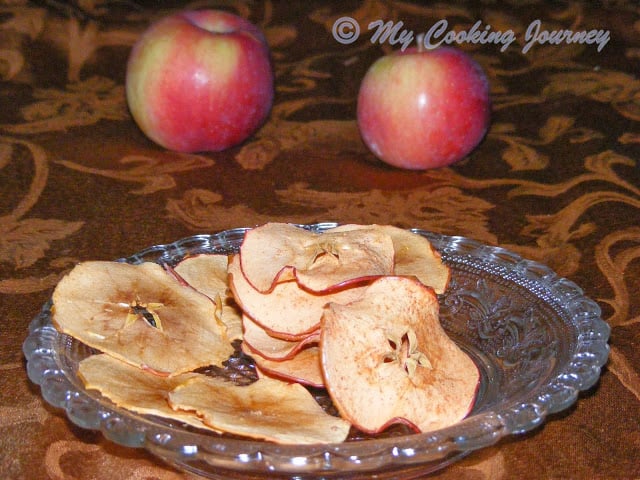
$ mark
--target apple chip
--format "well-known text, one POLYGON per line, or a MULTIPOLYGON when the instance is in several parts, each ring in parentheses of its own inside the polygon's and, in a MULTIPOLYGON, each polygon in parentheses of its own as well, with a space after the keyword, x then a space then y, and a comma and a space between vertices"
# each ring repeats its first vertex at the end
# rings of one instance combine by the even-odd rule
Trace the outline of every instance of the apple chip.
POLYGON ((368 226, 349 224, 328 230, 329 232, 346 231, 365 228, 378 229, 390 236, 393 243, 395 256, 394 263, 394 275, 415 276, 423 283, 433 288, 438 295, 444 293, 448 284, 450 276, 450 269, 442 262, 440 254, 433 247, 427 238, 407 230, 390 225, 372 225, 368 226))
POLYGON ((93 389, 97 390, 116 405, 141 414, 153 415, 174 420, 196 427, 219 432, 201 422, 199 418, 191 412, 177 411, 170 407, 168 401, 169 392, 190 378, 200 375, 193 373, 187 373, 170 377, 164 377, 153 374, 128 364, 106 354, 98 354, 83 359, 78 365, 78 374, 87 389, 93 389))
POLYGON ((173 269, 185 282, 211 298, 216 296, 225 297, 227 290, 227 274, 228 256, 221 254, 200 254, 187 257, 178 262, 173 269))
POLYGON ((242 309, 244 313, 275 337, 287 340, 299 340, 306 337, 319 327, 324 305, 331 301, 346 303, 354 300, 362 294, 364 287, 360 286, 337 290, 333 293, 323 294, 317 294, 301 289, 297 283, 291 280, 278 283, 269 293, 263 293, 253 288, 242 273, 240 263, 240 257, 236 254, 230 261, 228 269, 229 273, 229 284, 235 299, 242 309))
POLYGON ((240 256, 241 270, 249 283, 258 291, 264 293, 270 292, 277 283, 294 278, 303 288, 316 292, 322 292, 352 282, 357 282, 374 277, 391 274, 393 270, 393 245, 389 236, 378 230, 367 229, 330 233, 315 233, 290 224, 280 223, 268 223, 247 232, 240 248, 240 256))
POLYGON ((271 336, 259 325, 246 315, 243 315, 242 321, 244 334, 243 337, 242 350, 249 355, 259 354, 266 359, 277 361, 286 360, 296 355, 298 351, 313 342, 317 343, 319 335, 317 331, 312 333, 300 340, 291 341, 278 338, 271 336))
POLYGON ((319 388, 324 387, 324 380, 320 360, 320 351, 318 346, 311 346, 301 350, 294 356, 285 360, 277 361, 265 358, 254 352, 250 354, 254 360, 259 373, 269 376, 297 382, 306 385, 319 388))
POLYGON ((242 327, 241 314, 233 301, 228 288, 228 276, 227 269, 229 256, 221 254, 198 254, 182 260, 171 270, 187 284, 219 304, 219 319, 225 328, 227 338, 231 341, 242 339, 242 327))
POLYGON ((479 372, 473 361, 448 336, 440 324, 437 298, 433 290, 413 278, 388 276, 373 282, 362 298, 348 305, 330 304, 326 308, 321 327, 321 355, 325 384, 336 407, 343 417, 365 432, 376 433, 394 423, 403 422, 421 431, 436 430, 453 424, 464 418, 472 408, 479 379, 479 372))
POLYGON ((323 410, 308 391, 301 385, 264 377, 247 386, 238 386, 216 377, 198 377, 189 380, 179 386, 169 394, 169 404, 176 409, 196 412, 203 422, 215 429, 235 434, 287 444, 304 444, 341 442, 345 440, 351 425, 343 419, 330 415, 323 410))
POLYGON ((162 375, 183 373, 206 365, 220 365, 233 353, 233 348, 216 320, 216 306, 209 298, 190 287, 182 285, 159 265, 149 262, 136 265, 104 261, 94 261, 79 264, 59 282, 53 294, 53 322, 57 329, 76 338, 87 345, 112 355, 135 366, 143 367, 162 375))

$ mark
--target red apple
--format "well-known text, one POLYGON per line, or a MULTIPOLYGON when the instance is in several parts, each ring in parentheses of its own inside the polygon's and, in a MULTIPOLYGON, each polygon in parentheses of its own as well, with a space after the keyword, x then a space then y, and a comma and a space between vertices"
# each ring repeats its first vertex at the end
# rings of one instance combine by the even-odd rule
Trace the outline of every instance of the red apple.
POLYGON ((260 127, 268 115, 273 102, 273 76, 268 45, 260 29, 245 19, 227 12, 214 10, 192 10, 171 15, 151 25, 133 47, 128 62, 126 76, 126 95, 131 114, 142 131, 156 143, 168 149, 181 152, 220 151, 242 142, 260 127))
POLYGON ((373 153, 384 162, 397 167, 420 170, 449 165, 463 158, 477 146, 484 136, 490 123, 490 104, 488 80, 480 66, 469 56, 460 50, 448 47, 431 50, 409 49, 380 58, 371 66, 362 81, 358 97, 357 114, 358 125, 364 142, 373 153))

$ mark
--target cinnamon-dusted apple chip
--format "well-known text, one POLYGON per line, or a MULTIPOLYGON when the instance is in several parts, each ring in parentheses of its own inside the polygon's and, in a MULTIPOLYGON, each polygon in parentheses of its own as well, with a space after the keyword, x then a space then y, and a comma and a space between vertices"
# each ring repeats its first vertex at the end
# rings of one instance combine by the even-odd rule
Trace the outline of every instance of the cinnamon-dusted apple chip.
POLYGON ((219 319, 225 327, 227 338, 231 341, 242 339, 242 329, 241 312, 233 301, 228 286, 228 275, 227 271, 229 256, 221 254, 200 254, 184 258, 170 270, 182 280, 217 303, 219 307, 219 319))
POLYGON ((196 427, 220 432, 206 425, 195 415, 191 412, 177 411, 170 407, 168 401, 169 392, 190 378, 200 375, 195 373, 187 373, 170 377, 159 376, 130 365, 107 354, 98 354, 83 359, 78 365, 78 374, 87 389, 93 389, 97 390, 116 405, 141 414, 153 415, 178 421, 196 427))
POLYGON ((57 329, 76 338, 86 344, 136 366, 148 369, 162 375, 178 374, 209 365, 220 365, 233 353, 233 348, 216 320, 216 305, 207 297, 188 286, 182 285, 158 264, 149 262, 136 265, 104 261, 93 261, 79 264, 59 282, 53 294, 53 322, 57 329))
POLYGON ((200 377, 191 379, 179 386, 168 395, 171 408, 196 412, 203 422, 213 428, 240 435, 282 443, 293 444, 330 443, 345 441, 351 425, 342 419, 328 414, 323 410, 308 391, 301 385, 264 377, 247 386, 238 386, 216 377, 200 377))
POLYGON ((367 228, 353 231, 316 233, 290 224, 280 223, 268 223, 247 232, 240 248, 240 257, 241 269, 248 282, 258 291, 264 293, 270 292, 277 283, 294 278, 303 288, 316 292, 322 292, 350 282, 391 274, 393 270, 393 244, 389 236, 378 230, 367 228))
POLYGON ((229 284, 236 301, 241 307, 244 313, 249 316, 272 336, 288 340, 299 340, 306 337, 319 327, 324 305, 331 301, 342 303, 350 302, 358 298, 365 289, 361 286, 356 286, 324 294, 317 294, 304 290, 293 280, 279 282, 269 293, 263 293, 253 288, 242 273, 240 263, 240 255, 235 255, 230 261, 228 269, 229 275, 229 284))
POLYGON ((433 247, 426 237, 401 228, 390 225, 371 225, 367 226, 354 224, 347 224, 328 230, 330 232, 348 231, 356 229, 379 229, 391 237, 394 248, 394 275, 415 276, 423 283, 433 288, 438 295, 444 293, 448 284, 450 276, 450 269, 442 262, 440 254, 433 247))
POLYGON ((384 277, 372 283, 362 298, 348 305, 330 304, 326 308, 321 327, 321 345, 322 367, 327 388, 334 403, 341 415, 363 431, 375 433, 394 423, 405 423, 421 431, 428 431, 452 425, 465 417, 473 406, 480 373, 473 361, 448 336, 439 323, 437 299, 432 289, 410 277, 384 277))
POLYGON ((297 382, 302 384, 318 388, 324 387, 324 380, 320 360, 320 351, 318 346, 311 346, 298 351, 293 357, 278 361, 265 358, 255 352, 251 353, 259 373, 271 377, 279 378, 284 380, 297 382))
POLYGON ((243 329, 243 337, 242 350, 248 355, 258 354, 267 359, 275 361, 280 361, 288 359, 294 356, 303 348, 311 343, 318 343, 319 331, 316 331, 299 340, 290 341, 271 336, 268 332, 246 315, 243 315, 242 321, 243 329))

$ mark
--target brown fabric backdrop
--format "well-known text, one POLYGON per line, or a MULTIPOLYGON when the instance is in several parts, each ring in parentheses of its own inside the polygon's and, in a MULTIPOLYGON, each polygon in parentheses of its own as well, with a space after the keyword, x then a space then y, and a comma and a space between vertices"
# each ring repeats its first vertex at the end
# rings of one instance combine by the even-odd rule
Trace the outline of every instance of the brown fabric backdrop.
POLYGON ((377 0, 321 2, 213 1, 186 2, 3 0, 0 9, 0 477, 14 479, 190 479, 142 451, 114 445, 95 432, 80 430, 42 400, 39 389, 27 380, 21 347, 29 323, 62 275, 80 260, 113 259, 190 235, 271 221, 387 223, 471 237, 486 243, 500 245, 547 265, 580 285, 602 308, 604 319, 612 326, 610 361, 598 385, 571 408, 534 431, 477 452, 435 476, 444 479, 554 479, 558 478, 631 479, 640 477, 640 85, 640 8, 634 0, 601 2, 486 1, 430 4, 377 0), (272 47, 277 85, 275 106, 267 124, 245 144, 221 153, 187 155, 165 151, 144 138, 129 116, 124 96, 125 63, 131 46, 149 23, 178 8, 226 7, 262 26, 272 47), (485 140, 469 157, 450 168, 424 172, 399 171, 379 163, 362 145, 355 121, 355 101, 360 80, 371 63, 394 46, 371 41, 365 26, 377 19, 400 21, 418 33, 444 18, 452 29, 468 29, 478 20, 496 30, 512 29, 518 39, 503 53, 497 45, 462 44, 483 66, 491 80, 494 122, 485 140), (523 54, 524 32, 533 20, 541 19, 545 29, 610 30, 610 40, 599 52, 596 44, 536 45, 523 54), (335 19, 345 14, 357 19, 363 30, 361 38, 350 46, 338 43, 330 32, 335 19))

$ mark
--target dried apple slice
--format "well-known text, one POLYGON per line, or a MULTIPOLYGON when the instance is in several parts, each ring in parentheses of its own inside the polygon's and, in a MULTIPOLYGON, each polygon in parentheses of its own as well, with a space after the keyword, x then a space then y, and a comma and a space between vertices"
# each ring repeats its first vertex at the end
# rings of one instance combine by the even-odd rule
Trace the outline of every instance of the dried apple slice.
POLYGON ((221 254, 201 254, 190 256, 183 259, 172 268, 182 279, 196 289, 212 298, 218 295, 225 298, 227 289, 227 274, 228 256, 221 254))
POLYGON ((248 282, 259 292, 268 293, 280 282, 295 278, 303 288, 316 292, 323 292, 352 281, 359 281, 364 278, 390 274, 393 270, 393 244, 388 235, 376 230, 364 229, 344 232, 326 233, 315 233, 290 224, 280 223, 268 223, 247 232, 240 248, 241 270, 248 282))
POLYGON ((346 224, 327 231, 331 232, 348 231, 361 228, 379 229, 390 236, 393 243, 395 256, 394 263, 394 275, 415 276, 423 283, 433 288, 437 294, 442 294, 446 290, 450 276, 450 270, 442 261, 440 254, 435 250, 427 238, 416 233, 390 225, 373 225, 367 226, 352 224, 346 224))
POLYGON ((439 322, 437 297, 431 288, 410 277, 384 277, 372 283, 362 298, 348 305, 328 304, 323 317, 321 331, 321 360, 326 386, 336 407, 343 417, 365 432, 376 433, 395 423, 405 423, 420 431, 429 431, 452 425, 465 417, 472 407, 479 379, 479 372, 473 361, 448 336, 439 322))
POLYGON ((305 346, 318 341, 319 332, 316 331, 301 339, 293 341, 280 339, 272 336, 248 316, 244 314, 242 319, 243 329, 243 338, 242 349, 246 354, 251 355, 258 354, 266 359, 277 361, 285 360, 293 357, 305 346))
POLYGON ((158 376, 128 364, 106 354, 98 354, 83 359, 78 365, 78 374, 87 389, 93 389, 97 390, 116 405, 141 414, 157 416, 178 421, 199 428, 221 432, 206 425, 192 412, 178 411, 171 408, 168 403, 169 392, 190 378, 199 374, 187 373, 170 377, 158 376))
POLYGON ((245 314, 249 316, 272 336, 283 339, 293 341, 303 339, 318 328, 324 305, 331 301, 346 303, 354 300, 362 294, 364 287, 360 286, 339 290, 330 294, 317 294, 301 289, 297 283, 292 280, 279 283, 268 293, 262 293, 253 288, 241 271, 240 256, 236 255, 230 259, 228 270, 229 274, 229 285, 236 301, 240 306, 245 314))
POLYGON ((76 338, 86 344, 129 363, 165 375, 183 373, 206 365, 221 365, 233 352, 233 348, 216 321, 216 306, 209 298, 190 287, 182 285, 158 264, 148 262, 137 265, 104 261, 93 261, 79 264, 59 282, 53 294, 53 322, 57 329, 76 338))
POLYGON ((244 436, 272 441, 277 443, 294 444, 334 443, 345 441, 351 425, 343 419, 327 414, 318 404, 309 392, 302 385, 264 377, 247 386, 237 386, 216 377, 199 377, 191 379, 179 386, 169 394, 169 402, 173 409, 195 411, 202 421, 213 428, 244 436))
POLYGON ((259 373, 270 377, 274 377, 289 381, 293 381, 301 384, 319 388, 324 387, 324 380, 320 360, 320 351, 318 346, 310 346, 299 351, 292 357, 285 360, 277 361, 265 358, 255 352, 250 354, 254 360, 259 373))
POLYGON ((227 338, 231 341, 242 339, 242 326, 241 313, 233 301, 228 288, 228 275, 227 271, 229 256, 222 254, 199 254, 181 260, 171 271, 187 284, 206 295, 215 302, 219 304, 220 310, 219 319, 225 327, 227 338))

